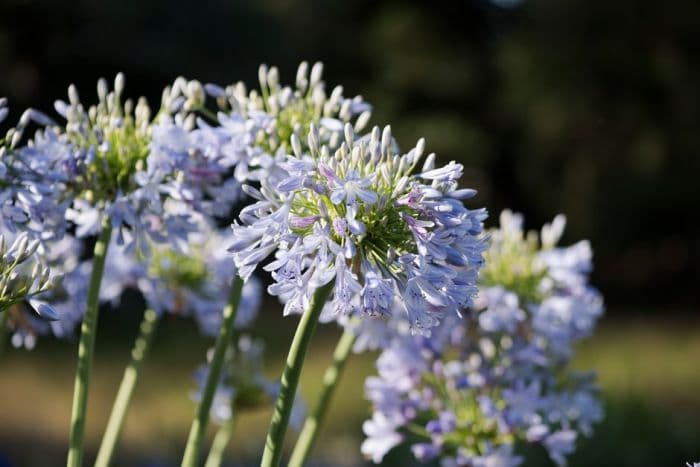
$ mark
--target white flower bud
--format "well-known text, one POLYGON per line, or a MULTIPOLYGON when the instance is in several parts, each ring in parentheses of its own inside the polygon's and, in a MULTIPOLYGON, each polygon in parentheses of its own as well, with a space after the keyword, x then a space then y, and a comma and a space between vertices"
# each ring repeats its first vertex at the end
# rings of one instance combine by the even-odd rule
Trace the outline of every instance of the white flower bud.
POLYGON ((390 125, 388 125, 383 128, 381 143, 382 153, 386 153, 389 148, 390 147, 392 138, 391 129, 390 125))
POLYGON ((435 165, 435 161, 436 157, 435 153, 430 153, 427 157, 423 165, 422 172, 427 172, 434 169, 435 165))
POLYGON ((116 96, 121 96, 122 93, 125 87, 125 75, 121 72, 120 72, 116 75, 115 79, 114 88, 114 92, 116 96))
POLYGON ((346 144, 350 147, 353 144, 354 140, 354 134, 352 126, 348 123, 346 123, 344 127, 344 132, 345 140, 346 144))
POLYGON ((267 80, 268 68, 265 64, 261 64, 258 70, 258 77, 261 89, 265 89, 268 87, 267 80))
POLYGON ((291 138, 291 143, 293 151, 295 155, 295 156, 300 158, 302 155, 302 150, 300 142, 297 135, 292 133, 291 138))
POLYGON ((105 102, 108 91, 108 87, 107 82, 104 78, 100 78, 97 83, 97 93, 100 104, 101 103, 105 102))
POLYGON ((346 121, 350 120, 352 116, 351 108, 352 106, 352 101, 345 99, 342 104, 338 115, 341 120, 346 121))
POLYGON ((270 89, 272 90, 276 89, 279 85, 279 72, 277 67, 274 66, 269 69, 267 76, 267 82, 270 89))
POLYGON ((311 72, 310 81, 310 85, 312 88, 319 84, 321 80, 323 71, 323 64, 320 62, 316 62, 313 66, 311 72))
POLYGON ((68 95, 69 101, 71 105, 76 106, 80 103, 79 96, 77 89, 75 85, 71 84, 68 89, 68 95))
POLYGON ((297 71, 296 80, 296 85, 297 89, 301 92, 305 92, 308 85, 308 81, 307 77, 308 71, 308 64, 305 60, 299 66, 297 71))

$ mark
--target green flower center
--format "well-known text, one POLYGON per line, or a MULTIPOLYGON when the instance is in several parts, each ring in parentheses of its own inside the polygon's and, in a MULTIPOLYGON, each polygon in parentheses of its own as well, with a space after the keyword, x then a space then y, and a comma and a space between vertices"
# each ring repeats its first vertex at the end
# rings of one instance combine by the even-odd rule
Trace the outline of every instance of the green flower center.
POLYGON ((128 193, 135 189, 133 177, 138 170, 143 168, 149 152, 150 138, 145 132, 139 129, 131 116, 126 116, 120 125, 111 127, 105 131, 103 137, 98 137, 99 132, 95 130, 98 126, 92 120, 87 135, 74 132, 69 133, 69 138, 82 149, 95 151, 94 157, 87 166, 83 174, 75 181, 81 193, 89 202, 112 200, 120 193, 128 193))
POLYGON ((171 250, 161 250, 157 249, 153 251, 153 256, 149 270, 149 274, 156 277, 175 289, 184 288, 197 292, 201 292, 204 288, 209 278, 209 274, 205 263, 196 258, 186 255, 176 253, 171 250))
POLYGON ((517 294, 521 301, 528 303, 541 301, 544 297, 539 289, 541 282, 546 276, 546 269, 537 261, 538 245, 536 237, 532 235, 525 239, 521 236, 505 235, 503 239, 494 241, 488 251, 484 254, 485 264, 482 269, 480 279, 482 285, 487 287, 496 286, 501 286, 506 289, 517 294))

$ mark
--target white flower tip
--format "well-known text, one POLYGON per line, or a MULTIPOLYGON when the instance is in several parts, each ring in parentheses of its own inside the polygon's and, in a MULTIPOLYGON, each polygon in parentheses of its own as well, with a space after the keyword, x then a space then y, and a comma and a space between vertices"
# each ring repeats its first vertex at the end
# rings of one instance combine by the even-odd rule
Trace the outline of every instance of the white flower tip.
POLYGON ((267 86, 268 68, 266 64, 261 64, 258 70, 258 77, 261 88, 266 88, 267 86))
POLYGON ((310 80, 310 85, 313 87, 318 84, 321 80, 323 71, 323 66, 322 62, 316 62, 313 66, 311 71, 310 80))
POLYGON ((125 77, 124 73, 121 72, 117 73, 117 74, 115 78, 114 87, 114 91, 117 96, 121 95, 124 89, 125 85, 125 77))

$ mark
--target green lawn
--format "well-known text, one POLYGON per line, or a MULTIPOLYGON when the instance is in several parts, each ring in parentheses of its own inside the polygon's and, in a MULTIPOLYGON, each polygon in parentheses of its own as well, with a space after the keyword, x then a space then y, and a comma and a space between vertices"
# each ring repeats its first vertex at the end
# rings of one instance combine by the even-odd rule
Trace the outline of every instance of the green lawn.
MULTIPOLYGON (((580 346, 576 366, 582 369, 598 369, 608 417, 597 428, 593 438, 582 442, 579 451, 570 461, 573 466, 603 465, 618 466, 684 466, 686 461, 700 460, 700 319, 668 318, 638 316, 616 319, 610 312, 595 337, 580 346)), ((0 467, 4 460, 18 466, 58 466, 64 463, 73 380, 75 344, 43 340, 34 351, 10 350, 0 361, 0 467)), ((146 463, 148 459, 161 459, 175 463, 180 455, 194 409, 188 395, 194 388, 191 372, 202 360, 208 341, 199 336, 188 322, 168 319, 159 330, 154 351, 146 365, 144 377, 137 390, 118 458, 119 465, 169 465, 146 463)), ((361 423, 369 412, 362 393, 364 377, 372 371, 373 356, 359 356, 350 362, 330 414, 330 422, 318 445, 316 460, 327 465, 360 465, 361 423)), ((128 352, 128 341, 132 338, 135 326, 132 317, 123 320, 114 313, 104 313, 100 331, 105 338, 98 341, 88 423, 88 441, 93 451, 101 435, 128 352)), ((270 412, 263 411, 243 415, 237 426, 236 439, 230 450, 230 460, 256 459, 262 444, 270 412)), ((302 382, 302 393, 313 402, 321 372, 330 359, 337 331, 329 327, 318 334, 313 344, 302 382)), ((269 373, 274 376, 280 371, 284 351, 293 331, 294 320, 278 318, 275 310, 266 312, 267 322, 256 331, 273 343, 268 353, 269 373)), ((387 458, 386 465, 410 465, 404 453, 398 452, 387 458)), ((533 450, 530 465, 549 465, 538 450, 533 450)))

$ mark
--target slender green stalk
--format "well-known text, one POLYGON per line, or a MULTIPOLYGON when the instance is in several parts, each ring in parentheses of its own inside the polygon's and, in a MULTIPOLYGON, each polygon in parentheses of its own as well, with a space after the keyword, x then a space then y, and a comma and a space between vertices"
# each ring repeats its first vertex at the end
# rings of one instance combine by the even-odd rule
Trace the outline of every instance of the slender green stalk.
POLYGON ((325 303, 333 288, 332 282, 316 290, 309 307, 302 315, 290 347, 280 384, 280 392, 276 402, 274 411, 268 433, 261 463, 261 467, 278 467, 281 458, 283 443, 296 393, 307 350, 325 303))
POLYGON ((158 315, 154 310, 148 309, 144 313, 139 332, 131 352, 131 358, 125 370, 108 422, 98 453, 95 463, 95 467, 106 467, 110 465, 114 450, 119 438, 121 431, 140 372, 142 364, 149 350, 158 322, 158 315))
POLYGON ((237 276, 233 281, 230 294, 229 303, 223 311, 223 320, 220 331, 215 344, 215 348, 201 400, 191 427, 181 467, 194 467, 198 464, 203 441, 215 392, 220 380, 221 373, 227 348, 232 340, 236 315, 242 292, 243 282, 241 278, 237 276))
POLYGON ((336 347, 333 356, 333 362, 326 370, 323 377, 321 391, 317 402, 311 413, 306 419, 291 456, 288 467, 302 467, 307 461, 315 442, 333 396, 356 338, 355 333, 350 330, 346 329, 336 347))
POLYGON ((209 454, 205 463, 205 467, 220 467, 223 460, 225 450, 232 437, 235 420, 233 417, 231 419, 226 421, 219 429, 216 434, 210 450, 209 454))
POLYGON ((5 351, 7 343, 8 328, 7 330, 9 320, 10 308, 8 307, 0 312, 0 357, 2 357, 5 351))
POLYGON ((112 229, 110 221, 105 217, 102 225, 102 229, 94 248, 94 255, 87 299, 85 314, 81 326, 81 332, 78 351, 78 360, 75 380, 71 420, 70 442, 67 463, 67 467, 82 467, 82 460, 88 395, 98 318, 99 308, 99 294, 108 247, 110 242, 112 229))

